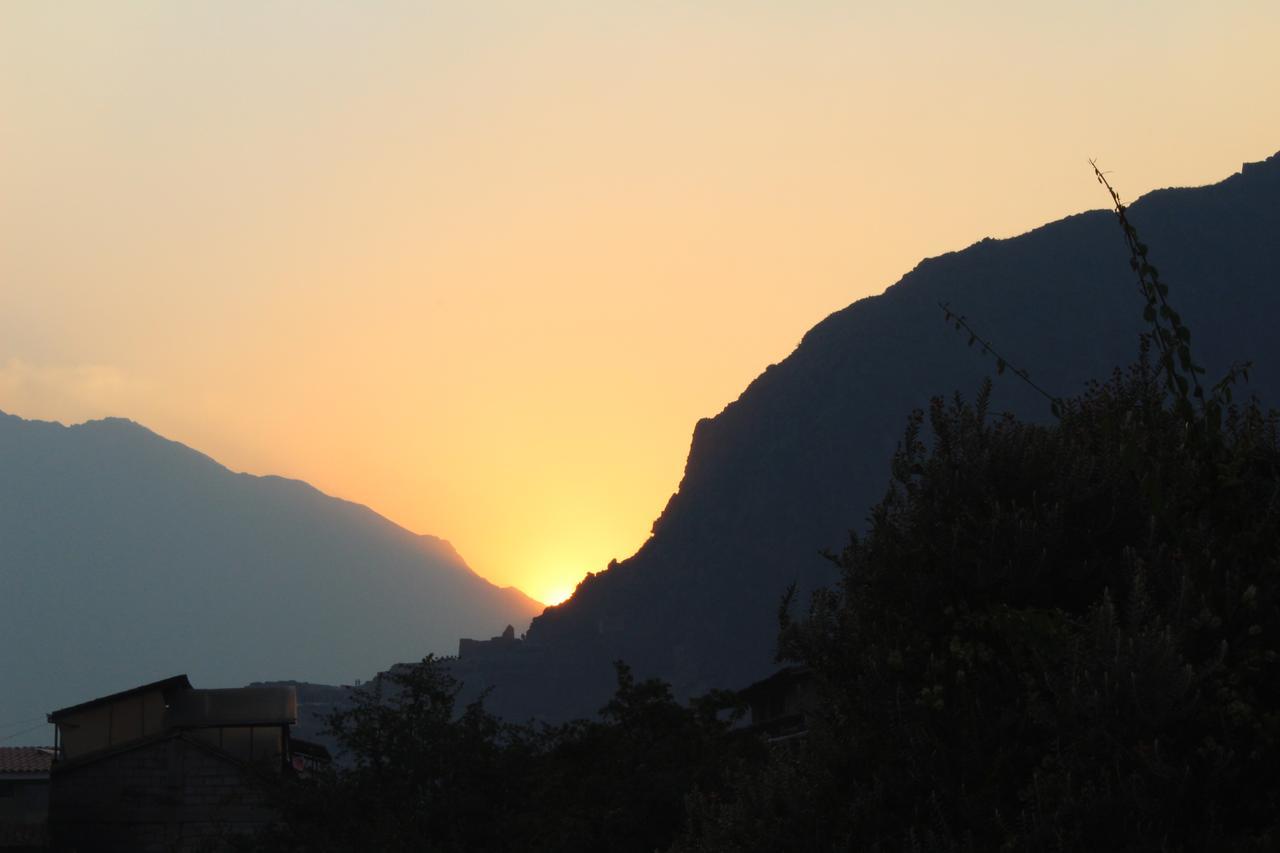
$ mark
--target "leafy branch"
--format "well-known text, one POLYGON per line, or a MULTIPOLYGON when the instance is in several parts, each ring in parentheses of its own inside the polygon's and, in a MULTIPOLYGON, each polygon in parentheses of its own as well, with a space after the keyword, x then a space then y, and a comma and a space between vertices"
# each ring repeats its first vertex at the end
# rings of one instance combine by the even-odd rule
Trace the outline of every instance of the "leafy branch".
POLYGON ((1149 261, 1147 245, 1141 241, 1127 214, 1127 208, 1095 162, 1090 160, 1097 180, 1109 193, 1130 254, 1130 266, 1137 277, 1140 291, 1147 302, 1142 316, 1152 326, 1148 336, 1157 346, 1159 369, 1163 372, 1166 387, 1174 396, 1174 411, 1188 421, 1194 420, 1191 399, 1198 401, 1205 426, 1211 435, 1219 432, 1224 404, 1232 402, 1232 387, 1240 380, 1247 381, 1252 362, 1234 363, 1220 381, 1214 384, 1207 397, 1199 378, 1206 370, 1192 358, 1190 330, 1168 302, 1169 287, 1160 280, 1158 268, 1149 261))
POLYGON ((969 337, 968 344, 970 348, 979 343, 983 355, 992 355, 996 360, 997 375, 1001 375, 1007 369, 1050 402, 1051 413, 1056 417, 1061 415, 1063 401, 1032 380, 1027 370, 1016 366, 1005 356, 998 351, 990 341, 979 334, 968 322, 965 316, 954 312, 948 303, 938 302, 939 306, 943 311, 947 322, 952 323, 957 331, 968 333, 969 337))
POLYGON ((1094 161, 1089 160, 1097 180, 1109 193, 1130 254, 1130 266, 1137 277, 1140 291, 1146 302, 1142 317, 1151 325, 1150 336, 1157 348, 1159 368, 1164 372, 1166 388, 1175 395, 1175 408, 1189 418, 1191 411, 1190 396, 1204 404, 1205 396, 1199 377, 1205 370, 1191 358, 1191 332, 1168 302, 1169 287, 1160 280, 1158 268, 1149 262, 1147 245, 1140 240, 1136 230, 1128 219, 1126 206, 1094 161))
MULTIPOLYGON (((1193 359, 1191 347, 1191 332, 1168 300, 1169 288, 1161 279, 1158 268, 1149 261, 1149 247, 1142 241, 1127 214, 1127 207, 1094 160, 1089 160, 1096 178, 1110 196, 1130 254, 1130 266, 1137 278, 1140 292, 1145 300, 1143 318, 1151 327, 1142 337, 1154 343, 1157 351, 1158 370, 1163 374, 1165 387, 1173 398, 1173 411, 1187 422, 1197 422, 1193 400, 1198 402, 1203 426, 1211 436, 1220 433, 1223 408, 1232 401, 1232 389, 1238 381, 1248 381, 1252 362, 1234 363, 1222 379, 1213 385, 1207 395, 1200 378, 1206 370, 1193 359)), ((947 320, 959 331, 969 334, 968 346, 981 345, 982 354, 995 356, 998 375, 1008 369, 1049 402, 1052 414, 1062 416, 1062 400, 1031 380, 1027 370, 1015 366, 969 324, 965 316, 953 311, 948 303, 939 302, 947 320)))

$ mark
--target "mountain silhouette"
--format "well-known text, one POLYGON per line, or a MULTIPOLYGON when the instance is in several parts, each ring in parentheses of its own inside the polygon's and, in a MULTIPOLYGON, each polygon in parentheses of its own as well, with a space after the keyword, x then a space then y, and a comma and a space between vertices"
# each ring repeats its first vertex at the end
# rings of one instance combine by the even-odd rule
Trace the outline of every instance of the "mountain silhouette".
MULTIPOLYGON (((986 239, 966 249, 924 261, 882 294, 857 301, 811 328, 789 358, 770 367, 718 415, 697 423, 682 481, 636 555, 582 581, 571 598, 534 619, 524 643, 461 658, 455 669, 472 690, 491 688, 488 703, 507 716, 561 718, 592 713, 606 701, 612 687, 612 659, 625 659, 639 674, 664 677, 685 697, 712 687, 740 687, 772 670, 779 604, 790 583, 798 584, 797 608, 808 599, 802 592, 835 578, 822 550, 839 550, 887 488, 890 459, 912 409, 925 407, 933 395, 973 394, 997 365, 946 324, 939 302, 946 302, 1054 395, 1072 395, 1135 358, 1144 307, 1113 212, 1100 210, 1065 218, 1012 239, 986 239)), ((1131 206, 1130 214, 1189 328, 1212 381, 1241 359, 1255 362, 1246 391, 1275 406, 1280 397, 1280 154, 1209 187, 1153 191, 1131 206)), ((1049 420, 1048 403, 1009 373, 995 379, 993 405, 1034 420, 1049 420)))
POLYGON ((105 419, 70 427, 0 414, 0 619, 7 641, 0 645, 0 724, 37 718, 52 709, 182 672, 204 687, 242 685, 253 680, 291 678, 343 683, 376 672, 391 661, 453 651, 459 635, 496 633, 509 623, 523 625, 543 607, 514 588, 499 589, 472 572, 446 540, 411 533, 363 506, 327 496, 301 481, 233 473, 206 456, 124 419, 105 419))

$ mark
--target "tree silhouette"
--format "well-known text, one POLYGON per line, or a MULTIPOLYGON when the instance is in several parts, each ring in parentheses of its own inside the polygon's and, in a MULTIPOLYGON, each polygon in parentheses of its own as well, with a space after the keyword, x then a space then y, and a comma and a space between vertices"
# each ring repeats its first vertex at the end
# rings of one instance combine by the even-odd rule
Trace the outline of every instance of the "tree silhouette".
POLYGON ((430 656, 418 665, 399 667, 356 690, 353 704, 330 717, 330 728, 345 750, 348 764, 308 779, 287 780, 280 790, 283 823, 252 842, 258 849, 322 851, 376 850, 509 851, 648 851, 667 848, 684 825, 684 798, 694 785, 713 785, 729 755, 752 744, 724 737, 728 724, 719 718, 730 697, 715 694, 688 707, 675 702, 665 682, 635 679, 628 667, 617 663, 618 689, 597 720, 581 720, 560 726, 513 725, 496 719, 479 702, 457 709, 458 683, 430 656))

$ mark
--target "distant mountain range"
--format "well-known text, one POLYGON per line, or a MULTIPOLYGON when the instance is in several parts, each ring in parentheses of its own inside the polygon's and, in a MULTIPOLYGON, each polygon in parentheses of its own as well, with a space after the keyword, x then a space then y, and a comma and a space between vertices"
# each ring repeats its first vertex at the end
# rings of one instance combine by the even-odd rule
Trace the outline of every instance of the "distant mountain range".
POLYGON ((392 662, 455 652, 459 636, 496 634, 510 623, 522 626, 543 607, 514 588, 498 588, 472 572, 446 540, 413 534, 360 505, 329 497, 300 481, 233 473, 210 458, 126 420, 107 419, 70 427, 0 414, 0 699, 0 738, 53 709, 178 673, 188 673, 200 687, 237 686, 255 680, 290 678, 339 683, 369 676, 392 662))
MULTIPOLYGON (((925 407, 932 395, 972 394, 996 366, 946 324, 938 302, 948 302, 1045 387, 1065 397, 1135 359, 1143 306, 1114 214, 1101 210, 1068 217, 1013 239, 982 241, 964 250, 925 261, 881 295, 858 301, 814 326, 787 360, 771 366, 718 416, 697 423, 682 482, 655 523, 651 537, 634 556, 584 580, 571 598, 534 619, 525 643, 491 643, 460 659, 455 669, 473 691, 492 686, 488 703, 507 716, 560 718, 593 713, 612 691, 612 659, 626 659, 640 675, 661 675, 685 696, 713 687, 740 687, 772 669, 778 605, 789 583, 808 589, 835 577, 821 550, 839 550, 887 488, 889 462, 911 409, 925 407)), ((1210 187, 1153 191, 1129 211, 1171 291, 1170 299, 1193 331, 1196 350, 1215 380, 1234 360, 1254 360, 1250 389, 1270 405, 1280 405, 1280 154, 1210 187)), ((994 406, 1037 420, 1049 419, 1047 402, 1007 373, 995 380, 994 406)))

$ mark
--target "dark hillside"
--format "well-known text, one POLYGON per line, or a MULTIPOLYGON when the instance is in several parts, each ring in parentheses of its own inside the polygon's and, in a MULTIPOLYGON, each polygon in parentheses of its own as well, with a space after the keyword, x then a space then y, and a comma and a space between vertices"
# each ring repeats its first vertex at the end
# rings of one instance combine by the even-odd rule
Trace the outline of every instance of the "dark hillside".
MULTIPOLYGON (((861 300, 815 325, 788 359, 770 367, 718 416, 697 423, 683 479, 653 528, 653 535, 635 555, 584 581, 571 599, 535 619, 522 649, 498 661, 461 661, 458 673, 473 686, 497 685, 490 702, 507 714, 560 716, 590 713, 609 696, 612 658, 625 658, 641 674, 665 677, 683 694, 749 682, 772 668, 777 605, 788 584, 814 585, 835 576, 820 550, 838 550, 887 487, 889 460, 910 412, 938 394, 973 393, 996 364, 965 347, 966 339, 945 325, 938 301, 948 302, 1044 385, 1060 395, 1073 394, 1132 358, 1141 324, 1141 300, 1113 214, 1097 211, 1068 217, 1013 239, 982 241, 964 250, 924 261, 881 295, 861 300)), ((1250 389, 1269 401, 1280 400, 1280 162, 1278 154, 1213 186, 1152 192, 1129 211, 1196 334, 1196 349, 1215 379, 1235 360, 1254 360, 1250 389)), ((996 381, 993 405, 1037 421, 1049 417, 1045 402, 1008 374, 996 381)))

